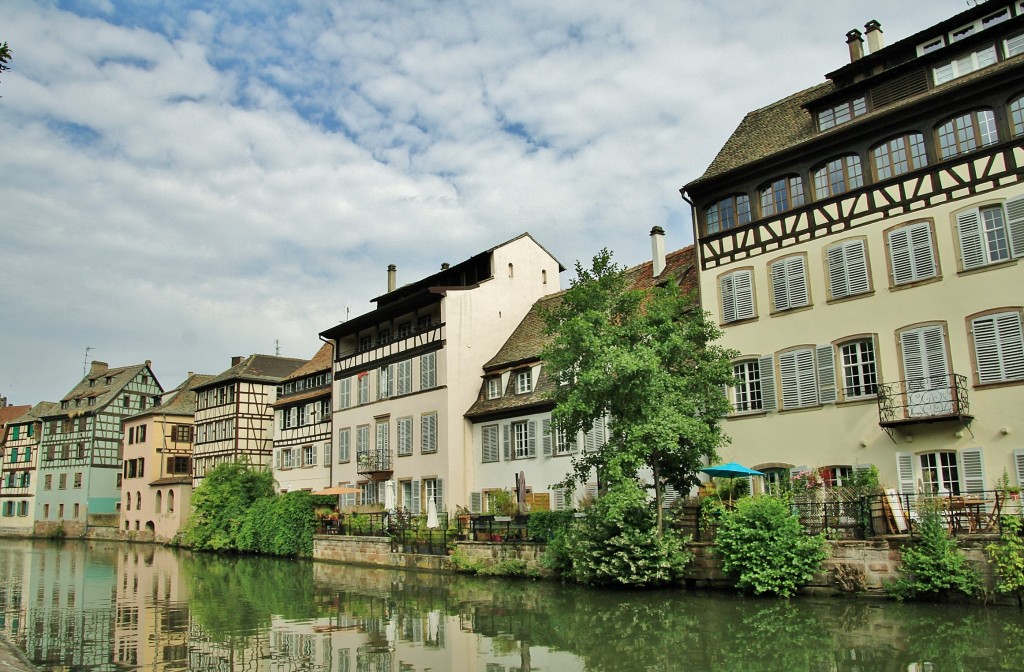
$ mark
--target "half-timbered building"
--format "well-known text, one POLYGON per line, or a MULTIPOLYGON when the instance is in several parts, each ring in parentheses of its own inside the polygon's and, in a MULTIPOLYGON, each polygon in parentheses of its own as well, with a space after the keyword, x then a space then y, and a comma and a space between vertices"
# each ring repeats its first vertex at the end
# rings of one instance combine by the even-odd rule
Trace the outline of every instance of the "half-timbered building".
POLYGON ((1024 108, 1024 4, 992 0, 885 47, 878 21, 847 33, 851 62, 828 74, 826 81, 747 114, 703 175, 681 190, 693 207, 702 301, 724 330, 724 344, 741 352, 734 366, 733 411, 725 426, 732 439, 726 455, 769 473, 768 481, 788 478, 792 469, 822 467, 832 482, 839 483, 858 465, 875 464, 885 482, 907 493, 922 489, 956 492, 990 489, 1003 471, 1024 483, 1023 445, 1015 437, 1024 400, 1024 349, 1021 320, 1024 298, 1024 108))
POLYGON ((69 535, 84 530, 91 515, 117 516, 120 498, 123 420, 158 403, 162 389, 147 361, 142 364, 111 369, 105 362, 93 361, 90 370, 74 388, 41 417, 43 427, 36 508, 36 532, 45 534, 60 524, 69 535))
POLYGON ((213 376, 191 373, 178 387, 162 396, 158 404, 125 420, 123 433, 122 502, 118 527, 122 538, 135 538, 150 541, 169 541, 187 521, 190 512, 192 484, 192 454, 196 405, 195 388, 210 380, 213 376))
POLYGON ((0 534, 21 535, 30 535, 33 530, 36 477, 40 431, 39 413, 49 407, 49 403, 43 402, 33 407, 26 405, 9 406, 0 398, 0 534))
POLYGON ((325 342, 314 357, 279 383, 275 412, 274 441, 274 475, 277 489, 282 492, 297 490, 316 490, 326 488, 334 483, 335 462, 332 458, 332 409, 331 405, 333 346, 325 342))
POLYGON ((471 429, 463 414, 476 400, 482 366, 502 345, 539 297, 557 290, 562 265, 528 234, 523 234, 455 265, 443 264, 439 272, 399 288, 394 267, 389 268, 387 293, 374 299, 377 309, 322 332, 321 337, 334 343, 334 380, 335 484, 356 484, 363 490, 359 501, 365 504, 384 503, 387 480, 395 481, 395 505, 413 511, 427 511, 431 500, 439 511, 468 505, 477 462, 471 458, 471 429))
POLYGON ((194 388, 196 395, 195 430, 193 449, 193 487, 198 486, 208 470, 219 464, 237 462, 256 467, 271 467, 273 450, 273 407, 279 383, 306 361, 301 359, 256 354, 245 357, 233 357, 229 369, 194 388))

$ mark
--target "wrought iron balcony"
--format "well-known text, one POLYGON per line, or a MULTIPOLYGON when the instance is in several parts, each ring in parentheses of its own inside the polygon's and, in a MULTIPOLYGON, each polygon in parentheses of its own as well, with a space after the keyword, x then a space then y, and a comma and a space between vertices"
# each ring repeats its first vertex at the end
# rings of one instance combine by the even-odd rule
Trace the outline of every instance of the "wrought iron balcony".
POLYGON ((393 472, 393 456, 390 450, 380 450, 375 449, 357 453, 357 473, 368 476, 372 480, 388 480, 393 472))
POLYGON ((885 428, 890 428, 920 423, 927 423, 953 420, 968 423, 974 418, 970 413, 967 389, 968 385, 966 376, 954 374, 910 379, 878 385, 878 399, 879 425, 885 428))

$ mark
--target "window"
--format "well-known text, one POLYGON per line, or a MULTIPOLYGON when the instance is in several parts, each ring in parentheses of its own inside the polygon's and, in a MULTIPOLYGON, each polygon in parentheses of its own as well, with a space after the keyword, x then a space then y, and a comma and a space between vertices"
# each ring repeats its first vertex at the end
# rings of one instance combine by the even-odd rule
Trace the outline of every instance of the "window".
POLYGON ((843 344, 839 347, 842 360, 843 389, 844 399, 851 399, 865 397, 874 397, 877 393, 877 372, 875 360, 874 344, 872 339, 864 339, 843 344))
POLYGON ((393 384, 395 372, 395 365, 390 365, 379 368, 378 387, 378 399, 387 399, 393 395, 393 384))
POLYGON ((863 96, 852 100, 844 102, 829 108, 818 111, 816 116, 819 132, 848 122, 855 117, 862 115, 866 112, 866 101, 863 96))
POLYGON ((187 457, 169 457, 167 460, 167 471, 171 474, 189 474, 191 471, 191 458, 187 457))
POLYGON ((67 473, 60 473, 58 479, 58 489, 63 490, 67 489, 67 473))
POLYGON ((705 226, 707 234, 712 234, 746 224, 751 221, 751 215, 749 197, 744 193, 726 198, 708 207, 705 211, 705 226))
POLYGON ((486 425, 481 428, 482 452, 482 462, 486 463, 499 462, 498 424, 493 425, 486 425))
POLYGON ((403 360, 397 364, 397 378, 396 382, 395 393, 399 395, 409 394, 412 390, 412 360, 403 360))
POLYGON ((982 384, 1024 380, 1024 338, 1020 310, 986 315, 972 320, 971 329, 976 360, 978 384, 982 384))
POLYGON ((805 256, 797 255, 784 258, 773 262, 770 266, 770 272, 774 306, 775 311, 783 311, 808 305, 809 301, 806 273, 805 256))
POLYGON ((429 413, 421 415, 421 453, 433 453, 437 451, 437 413, 429 413))
MULTIPOLYGON (((1012 129, 1014 136, 1018 136, 1024 133, 1024 95, 1012 101, 1010 108, 1012 129)), ((1022 34, 1022 46, 1024 46, 1024 34, 1022 34)))
POLYGON ((887 234, 893 284, 900 285, 936 277, 938 272, 932 240, 931 226, 929 222, 918 222, 891 230, 887 234))
POLYGON ((302 447, 302 466, 315 466, 317 463, 317 455, 316 446, 312 445, 307 445, 302 447))
MULTIPOLYGON (((952 60, 933 67, 933 79, 936 86, 960 77, 980 69, 994 64, 997 59, 995 45, 991 45, 969 53, 963 54, 952 60)), ((967 35, 957 35, 954 40, 960 39, 967 35)))
POLYGON ((44 476, 44 490, 52 490, 52 475, 48 474, 44 476))
POLYGON ((82 472, 74 472, 73 486, 76 490, 82 488, 83 476, 82 472))
POLYGON ((518 421, 506 426, 506 458, 519 459, 532 458, 536 456, 536 438, 535 433, 536 423, 532 421, 518 421))
POLYGON ((496 399, 501 397, 502 390, 501 387, 501 377, 499 376, 487 379, 486 387, 487 391, 487 399, 496 399))
POLYGON ((338 430, 338 460, 339 464, 349 462, 351 458, 350 455, 351 428, 344 428, 338 430))
POLYGON ((737 381, 733 389, 734 393, 733 406, 736 412, 758 411, 763 409, 759 364, 757 360, 750 360, 733 364, 733 373, 737 381))
POLYGON ((438 512, 443 511, 443 504, 442 479, 432 478, 423 480, 424 497, 423 501, 425 508, 431 500, 433 501, 438 512))
POLYGON ((927 157, 923 134, 915 132, 893 138, 874 147, 871 154, 876 178, 882 180, 927 166, 927 157))
POLYGON ((331 403, 330 399, 325 399, 320 401, 319 413, 320 415, 320 422, 323 423, 329 422, 331 419, 331 403))
POLYGON ((191 442, 193 438, 193 427, 190 425, 174 425, 172 431, 172 441, 177 442, 191 442))
POLYGON ((346 377, 339 380, 339 403, 341 409, 346 409, 351 407, 351 378, 346 377))
MULTIPOLYGON (((301 405, 293 409, 297 414, 296 426, 301 427, 306 425, 308 416, 307 407, 306 405, 301 405)), ((218 438, 224 438, 221 434, 222 432, 221 427, 221 423, 218 423, 218 438)))
POLYGON ((959 473, 956 453, 951 451, 942 451, 920 455, 920 464, 925 492, 960 495, 959 473))
POLYGON ((169 514, 174 512, 174 491, 169 489, 168 494, 168 504, 167 508, 169 514))
POLYGON ((952 158, 998 142, 998 136, 993 110, 977 110, 952 118, 937 128, 940 155, 942 159, 952 158))
POLYGON ((396 423, 397 441, 397 454, 401 456, 413 455, 413 421, 412 417, 403 417, 397 419, 396 423))
POLYGON ((422 355, 420 358, 420 372, 421 376, 420 385, 421 390, 431 389, 436 387, 436 351, 422 355))
POLYGON ((963 270, 978 268, 1014 257, 1024 256, 1024 197, 1006 201, 1005 210, 1001 204, 972 209, 958 213, 956 218, 957 232, 961 255, 961 263, 963 270))
POLYGON ((24 501, 20 501, 18 505, 18 516, 23 517, 28 516, 28 502, 24 501))
POLYGON ((520 371, 516 373, 516 388, 517 394, 524 394, 532 391, 532 374, 531 370, 526 370, 524 371, 520 371))
POLYGON ((761 215, 767 216, 779 213, 804 204, 804 191, 802 181, 799 176, 791 176, 777 179, 762 188, 759 192, 761 215))
POLYGON ((752 277, 752 272, 748 270, 740 270, 721 277, 719 281, 722 306, 722 322, 727 323, 751 318, 755 316, 752 277))
POLYGON ((833 159, 816 169, 813 173, 813 180, 816 199, 825 199, 863 186, 863 181, 860 157, 854 154, 833 159))
POLYGON ((818 405, 817 385, 815 375, 814 354, 811 348, 804 348, 785 352, 779 355, 779 365, 782 394, 783 408, 794 408, 818 405))
POLYGON ((385 455, 389 449, 390 430, 390 425, 389 421, 385 420, 376 422, 376 426, 375 437, 376 435, 375 445, 378 455, 379 460, 381 455, 385 455))
POLYGON ((356 430, 356 448, 357 454, 366 454, 369 449, 369 425, 359 425, 356 430))
POLYGON ((369 403, 369 385, 370 381, 368 372, 362 372, 357 375, 358 395, 358 402, 360 405, 369 403))
POLYGON ((865 241, 862 238, 843 242, 826 249, 826 258, 831 298, 836 299, 865 293, 871 290, 869 276, 865 241))

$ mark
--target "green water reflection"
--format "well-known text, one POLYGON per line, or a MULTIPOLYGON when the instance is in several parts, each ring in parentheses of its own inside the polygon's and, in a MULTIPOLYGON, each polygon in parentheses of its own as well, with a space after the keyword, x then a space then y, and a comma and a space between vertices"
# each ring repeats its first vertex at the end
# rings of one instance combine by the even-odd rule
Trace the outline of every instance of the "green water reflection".
POLYGON ((269 559, 197 555, 153 546, 100 543, 0 540, 0 632, 45 670, 297 670, 347 672, 582 670, 604 671, 665 670, 892 672, 1018 670, 1024 660, 1024 619, 1016 609, 881 603, 851 600, 769 600, 680 591, 599 592, 551 583, 496 580, 269 559))

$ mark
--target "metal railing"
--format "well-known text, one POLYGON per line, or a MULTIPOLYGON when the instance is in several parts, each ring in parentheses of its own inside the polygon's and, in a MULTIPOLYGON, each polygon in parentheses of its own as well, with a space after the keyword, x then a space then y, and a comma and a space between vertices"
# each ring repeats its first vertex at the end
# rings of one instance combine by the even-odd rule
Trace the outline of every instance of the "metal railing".
POLYGON ((390 450, 385 450, 371 449, 364 452, 357 453, 357 473, 364 474, 378 472, 388 472, 393 471, 393 457, 390 450))
POLYGON ((882 426, 920 422, 926 422, 941 418, 969 416, 970 409, 967 391, 968 386, 966 376, 958 374, 945 375, 908 379, 878 385, 878 402, 879 421, 882 426))
POLYGON ((447 555, 450 542, 456 539, 449 527, 449 520, 447 512, 438 512, 437 517, 437 527, 429 528, 426 514, 414 514, 401 508, 391 512, 386 511, 363 513, 357 512, 317 517, 315 534, 363 537, 390 538, 392 552, 434 555, 447 555))
POLYGON ((981 491, 957 493, 953 492, 904 494, 894 492, 872 495, 865 498, 871 513, 868 519, 871 523, 866 532, 871 536, 890 534, 906 534, 912 537, 918 534, 920 524, 929 511, 937 510, 950 535, 957 536, 988 534, 999 534, 1002 530, 1002 521, 1005 516, 1021 516, 1022 510, 1019 495, 1000 490, 986 490, 981 491))

